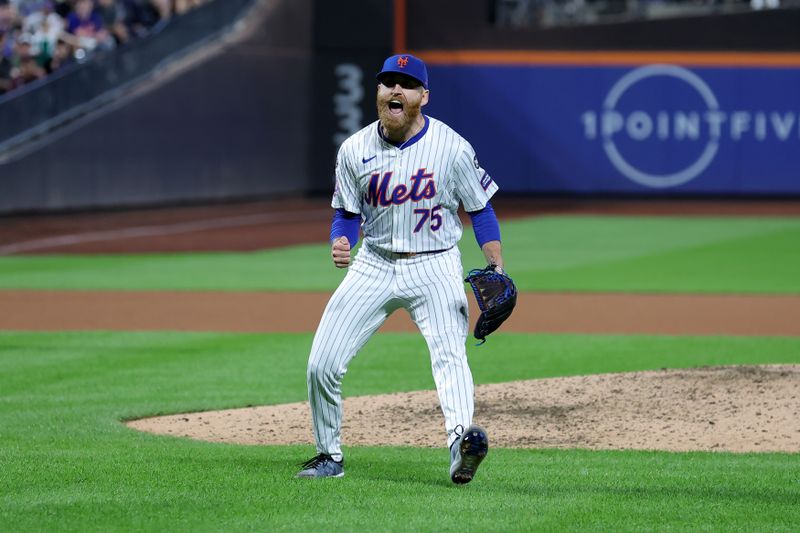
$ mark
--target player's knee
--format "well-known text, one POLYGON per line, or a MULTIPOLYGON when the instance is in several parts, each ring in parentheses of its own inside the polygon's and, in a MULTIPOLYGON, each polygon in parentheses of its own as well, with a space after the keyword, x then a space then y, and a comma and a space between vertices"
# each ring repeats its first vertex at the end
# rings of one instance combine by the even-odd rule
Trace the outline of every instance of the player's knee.
POLYGON ((322 362, 317 360, 309 361, 307 372, 307 378, 309 382, 322 383, 326 383, 335 382, 335 375, 331 368, 330 368, 322 362))

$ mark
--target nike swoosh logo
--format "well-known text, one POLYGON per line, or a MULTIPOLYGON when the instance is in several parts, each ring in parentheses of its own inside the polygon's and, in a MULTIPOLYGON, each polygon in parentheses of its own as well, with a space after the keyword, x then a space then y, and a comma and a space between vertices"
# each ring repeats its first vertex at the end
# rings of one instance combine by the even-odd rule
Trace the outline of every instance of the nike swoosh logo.
POLYGON ((377 155, 375 155, 371 157, 367 159, 366 159, 362 157, 362 163, 366 164, 377 157, 377 155))

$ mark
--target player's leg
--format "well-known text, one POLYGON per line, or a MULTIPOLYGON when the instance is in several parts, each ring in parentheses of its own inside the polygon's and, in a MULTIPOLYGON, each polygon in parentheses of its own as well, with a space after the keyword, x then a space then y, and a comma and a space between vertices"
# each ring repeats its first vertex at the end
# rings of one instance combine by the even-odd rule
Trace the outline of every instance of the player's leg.
POLYGON ((462 280, 462 268, 458 251, 454 250, 446 254, 437 254, 423 265, 417 265, 416 275, 422 279, 413 298, 409 298, 409 311, 425 337, 429 347, 433 372, 445 421, 450 453, 450 463, 449 474, 452 481, 458 484, 468 483, 473 479, 479 466, 488 453, 488 438, 485 430, 472 424, 473 412, 473 379, 467 362, 465 344, 468 331, 467 301, 462 280))
POLYGON ((341 382, 351 360, 392 311, 400 306, 393 301, 392 288, 393 270, 381 259, 362 252, 327 304, 313 341, 308 363, 307 380, 313 427, 318 452, 333 456, 337 461, 341 456, 341 429, 342 415, 341 382))
POLYGON ((432 371, 445 421, 449 446, 458 438, 456 428, 460 426, 462 430, 470 426, 473 418, 474 402, 473 378, 467 361, 465 345, 468 329, 468 305, 463 285, 460 253, 455 249, 448 252, 416 258, 408 263, 408 277, 403 270, 403 294, 408 296, 409 312, 425 338, 430 351, 432 371))

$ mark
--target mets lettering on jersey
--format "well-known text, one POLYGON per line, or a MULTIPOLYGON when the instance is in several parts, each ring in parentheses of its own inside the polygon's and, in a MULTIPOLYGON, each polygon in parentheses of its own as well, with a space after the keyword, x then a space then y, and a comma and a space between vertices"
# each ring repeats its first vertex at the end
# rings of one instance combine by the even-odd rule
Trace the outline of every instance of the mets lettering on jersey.
POLYGON ((425 173, 425 168, 417 170, 417 174, 411 176, 412 185, 410 189, 404 184, 399 184, 393 189, 391 194, 387 196, 388 186, 392 176, 392 172, 386 172, 378 185, 380 175, 376 173, 371 175, 368 187, 368 191, 364 198, 364 202, 376 207, 380 204, 381 206, 400 205, 409 200, 414 202, 418 202, 424 198, 433 198, 436 193, 435 183, 432 179, 433 173, 425 173), (420 185, 423 179, 430 179, 423 188, 420 192, 420 185))
POLYGON ((425 126, 420 133, 397 147, 382 137, 379 122, 375 122, 355 134, 342 144, 337 158, 336 183, 332 206, 362 215, 364 240, 369 245, 390 252, 418 252, 447 249, 455 246, 464 231, 456 212, 460 202, 468 212, 483 209, 497 189, 497 185, 481 167, 474 151, 467 141, 445 124, 433 118, 425 117, 425 126))

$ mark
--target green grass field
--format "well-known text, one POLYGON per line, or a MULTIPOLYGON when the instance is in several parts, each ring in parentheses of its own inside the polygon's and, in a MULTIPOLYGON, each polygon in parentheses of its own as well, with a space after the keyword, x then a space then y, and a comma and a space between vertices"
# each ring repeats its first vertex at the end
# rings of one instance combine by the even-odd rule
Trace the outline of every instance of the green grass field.
MULTIPOLYGON (((312 334, 0 332, 0 531, 376 530, 383 531, 501 530, 706 531, 796 531, 800 518, 800 454, 665 453, 661 452, 493 449, 473 484, 458 487, 449 483, 446 449, 346 447, 348 473, 344 479, 315 481, 293 479, 298 463, 314 454, 312 447, 270 447, 225 445, 143 434, 127 429, 120 420, 149 415, 305 400, 305 365, 312 334)), ((794 293, 800 288, 800 222, 780 219, 610 219, 587 217, 552 217, 504 224, 508 261, 526 289, 689 291, 794 293)), ((503 334, 484 347, 467 346, 476 383, 499 383, 518 379, 708 365, 778 363, 800 363, 800 338, 503 334)), ((342 275, 327 265, 325 246, 307 246, 280 252, 132 256, 0 258, 0 284, 6 288, 152 288, 253 290, 272 288, 268 279, 292 266, 288 286, 329 290, 342 275), (199 274, 190 284, 185 269, 199 274)), ((426 346, 419 335, 378 334, 354 361, 343 385, 347 396, 434 388, 426 346)), ((469 234, 464 237, 465 265, 480 264, 469 234)))
MULTIPOLYGON (((457 487, 447 477, 448 455, 445 450, 404 448, 347 448, 347 476, 342 480, 309 481, 292 479, 299 462, 314 453, 312 447, 263 447, 214 444, 140 434, 124 427, 118 420, 145 415, 303 400, 305 359, 311 335, 278 335, 107 333, 2 333, 1 454, 3 468, 0 520, 6 530, 220 529, 445 530, 461 528, 465 520, 482 529, 596 529, 627 530, 681 528, 716 530, 792 530, 800 519, 800 455, 756 454, 493 450, 472 485, 457 487)), ((492 349, 469 347, 476 382, 485 383, 561 375, 733 363, 800 362, 800 339, 626 337, 614 336, 503 335, 493 341, 492 349)), ((433 388, 428 357, 422 340, 414 334, 377 335, 355 362, 344 384, 347 395, 433 388)))
MULTIPOLYGON (((502 224, 506 262, 520 290, 563 291, 706 292, 739 293, 800 293, 800 220, 773 218, 729 218, 545 217, 511 221, 502 224)), ((319 244, 248 253, 209 253, 121 255, 3 257, 0 261, 0 289, 187 290, 265 290, 332 291, 344 275, 327 263, 328 245, 319 244)), ((482 266, 484 260, 468 228, 460 243, 465 268, 482 266)))

